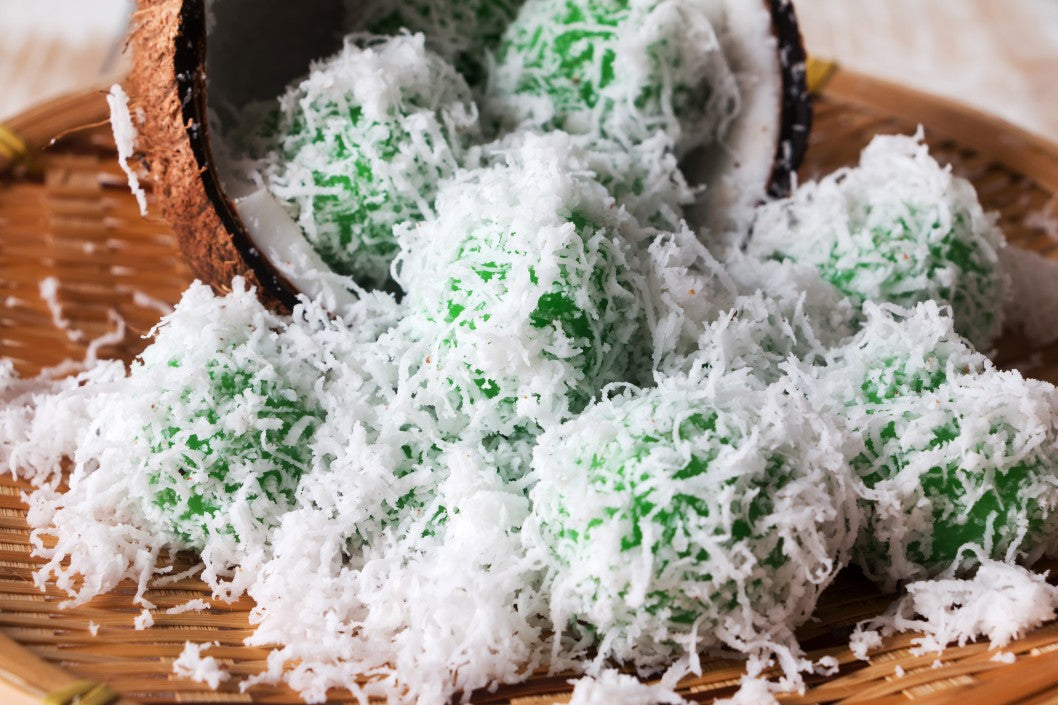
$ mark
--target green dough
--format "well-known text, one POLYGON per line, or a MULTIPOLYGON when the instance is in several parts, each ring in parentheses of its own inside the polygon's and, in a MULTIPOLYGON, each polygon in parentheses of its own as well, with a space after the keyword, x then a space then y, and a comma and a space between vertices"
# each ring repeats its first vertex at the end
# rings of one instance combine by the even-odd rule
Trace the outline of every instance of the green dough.
POLYGON ((568 137, 555 135, 547 137, 528 136, 525 144, 512 147, 508 163, 466 172, 444 186, 438 198, 437 216, 410 233, 401 275, 414 315, 408 325, 434 341, 424 381, 441 417, 454 417, 453 433, 463 433, 466 421, 481 432, 507 435, 518 429, 529 431, 561 421, 580 411, 608 382, 625 381, 637 365, 648 366, 650 340, 641 334, 643 318, 642 284, 621 229, 633 225, 601 187, 570 164, 568 137))
POLYGON ((338 273, 350 275, 366 287, 382 287, 390 278, 390 264, 398 250, 393 229, 405 223, 413 223, 429 215, 438 183, 455 173, 467 148, 477 137, 477 114, 467 86, 451 66, 423 46, 422 36, 403 36, 392 38, 355 37, 339 54, 315 65, 307 78, 291 87, 280 99, 278 112, 263 129, 267 152, 261 164, 266 186, 285 204, 323 260, 338 273))
POLYGON ((252 502, 262 499, 277 507, 292 507, 298 482, 312 460, 306 444, 321 421, 321 413, 299 397, 299 393, 271 375, 266 365, 259 369, 233 367, 216 358, 203 371, 210 381, 206 391, 186 389, 181 395, 180 403, 168 407, 163 424, 148 431, 154 456, 165 460, 152 466, 148 477, 155 493, 154 501, 172 531, 184 541, 201 549, 213 531, 234 532, 226 517, 237 498, 252 502))

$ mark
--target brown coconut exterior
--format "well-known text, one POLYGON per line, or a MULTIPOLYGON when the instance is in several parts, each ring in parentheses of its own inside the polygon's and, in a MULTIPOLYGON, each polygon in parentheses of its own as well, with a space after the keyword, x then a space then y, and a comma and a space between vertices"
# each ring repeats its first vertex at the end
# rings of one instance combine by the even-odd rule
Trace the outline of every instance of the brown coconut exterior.
POLYGON ((192 149, 176 77, 174 46, 180 40, 182 0, 139 0, 129 41, 134 66, 124 85, 130 99, 130 108, 139 131, 136 147, 144 156, 143 167, 152 186, 153 201, 160 207, 161 214, 178 235, 181 249, 193 273, 219 293, 229 292, 233 277, 242 276, 256 289, 261 300, 272 309, 283 310, 284 302, 269 288, 265 287, 243 258, 208 195, 203 182, 203 175, 192 149))
POLYGON ((800 28, 793 3, 788 0, 770 0, 769 7, 772 17, 772 30, 777 41, 783 85, 780 124, 780 135, 768 187, 769 194, 774 197, 786 197, 791 190, 796 172, 803 160, 808 147, 808 138, 812 123, 813 113, 812 98, 807 85, 806 74, 807 57, 800 28))

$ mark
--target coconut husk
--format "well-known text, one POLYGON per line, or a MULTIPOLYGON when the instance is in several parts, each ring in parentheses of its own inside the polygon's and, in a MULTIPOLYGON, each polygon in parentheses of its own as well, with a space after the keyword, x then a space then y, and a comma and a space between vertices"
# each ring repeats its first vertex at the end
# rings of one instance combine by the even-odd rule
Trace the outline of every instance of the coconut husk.
POLYGON ((143 155, 141 166, 163 217, 173 228, 179 238, 180 248, 193 273, 220 293, 228 291, 234 276, 241 276, 254 286, 265 303, 276 309, 283 309, 290 301, 247 265, 207 191, 200 165, 189 138, 189 129, 205 130, 203 125, 196 126, 185 118, 185 108, 177 78, 175 46, 187 39, 182 33, 183 0, 139 0, 133 19, 129 42, 133 60, 133 69, 124 84, 139 133, 136 146, 143 155))

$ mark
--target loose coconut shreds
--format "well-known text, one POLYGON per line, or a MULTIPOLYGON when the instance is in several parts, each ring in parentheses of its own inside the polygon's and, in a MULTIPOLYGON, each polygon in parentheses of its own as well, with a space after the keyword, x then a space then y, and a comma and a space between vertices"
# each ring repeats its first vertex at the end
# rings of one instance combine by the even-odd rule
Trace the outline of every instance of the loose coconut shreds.
POLYGON ((172 313, 173 307, 167 302, 149 295, 139 290, 132 290, 132 300, 135 305, 142 308, 154 310, 164 316, 172 313))
MULTIPOLYGON (((99 470, 96 459, 78 449, 67 492, 60 494, 47 488, 38 489, 29 496, 27 522, 32 529, 30 537, 35 555, 46 560, 34 575, 34 582, 41 589, 50 584, 70 596, 63 607, 84 605, 94 597, 114 589, 123 579, 131 579, 137 586, 133 601, 149 608, 153 606, 143 597, 156 570, 174 557, 164 549, 170 537, 163 527, 151 526, 143 514, 142 502, 131 496, 122 474, 99 470)), ((98 430, 91 425, 83 431, 82 440, 98 430)))
POLYGON ((778 705, 771 686, 766 681, 755 678, 743 677, 740 682, 739 688, 732 697, 716 701, 713 705, 778 705))
POLYGON ((274 538, 275 556, 261 571, 249 594, 259 603, 252 618, 257 625, 251 644, 285 644, 269 656, 268 671, 246 683, 285 681, 310 702, 323 702, 328 687, 349 687, 357 697, 387 697, 392 702, 445 703, 457 692, 524 680, 541 661, 542 605, 532 564, 523 559, 517 532, 529 510, 524 492, 503 482, 489 460, 471 446, 454 446, 437 466, 445 469, 435 496, 422 514, 410 517, 399 531, 382 533, 351 561, 343 553, 348 529, 325 508, 304 509, 288 515, 274 538), (442 528, 429 519, 442 506, 448 516, 442 528))
POLYGON ((727 647, 751 655, 751 673, 777 658, 789 684, 800 684, 798 671, 812 667, 801 658, 791 631, 810 616, 820 592, 842 566, 859 524, 850 477, 837 443, 838 431, 825 416, 813 413, 799 396, 779 386, 756 392, 745 373, 665 380, 656 388, 598 403, 575 419, 542 435, 534 456, 532 511, 523 532, 528 550, 546 563, 551 620, 557 629, 552 655, 584 656, 593 644, 597 660, 613 657, 652 670, 705 649, 727 647))
POLYGON ((858 167, 840 170, 819 181, 801 185, 790 198, 764 205, 758 212, 748 248, 750 254, 762 258, 790 259, 819 267, 822 276, 858 304, 865 301, 888 302, 908 307, 930 299, 953 307, 957 330, 979 348, 987 351, 1000 330, 1007 280, 999 265, 998 253, 1006 244, 992 217, 984 213, 971 184, 938 165, 930 155, 919 134, 913 137, 877 136, 863 152, 858 167))
POLYGON ((188 601, 184 603, 165 610, 165 614, 172 615, 182 614, 190 612, 197 612, 209 610, 212 606, 207 602, 199 597, 188 601))
POLYGON ((1058 203, 1052 200, 1041 210, 1034 210, 1026 214, 1023 222, 1025 226, 1042 232, 1048 236, 1051 240, 1058 242, 1058 212, 1054 207, 1058 203))
POLYGON ((173 673, 182 678, 186 678, 198 683, 205 683, 213 690, 217 689, 221 683, 230 679, 231 675, 213 656, 202 656, 202 652, 219 645, 218 642, 208 642, 200 644, 185 642, 184 648, 178 658, 174 660, 172 668, 173 673))
POLYGON ((287 206, 320 256, 339 273, 352 275, 364 286, 382 286, 389 278, 390 262, 398 250, 392 229, 400 223, 417 221, 430 214, 437 183, 455 172, 469 143, 478 135, 477 111, 465 82, 446 61, 425 48, 422 34, 385 38, 351 34, 339 54, 314 64, 307 78, 291 86, 279 100, 279 112, 262 126, 261 146, 268 154, 256 165, 268 189, 287 206))
POLYGON ((363 23, 367 30, 376 34, 396 34, 403 30, 424 34, 429 48, 454 65, 472 87, 478 88, 485 80, 486 68, 491 52, 495 49, 508 25, 516 15, 524 0, 406 0, 395 7, 393 2, 382 0, 371 4, 365 12, 366 17, 363 23))
POLYGON ((660 684, 651 685, 643 683, 633 675, 624 674, 612 669, 606 669, 595 676, 585 676, 570 683, 575 686, 568 705, 684 705, 687 701, 672 690, 660 684))
POLYGON ((981 555, 999 560, 1032 562, 1055 543, 1054 529, 1048 528, 1058 503, 1058 394, 1052 385, 1022 378, 1017 372, 1000 372, 953 333, 951 320, 931 301, 910 312, 867 307, 868 325, 815 384, 816 393, 830 398, 833 411, 843 417, 850 437, 846 452, 864 485, 862 496, 867 521, 854 555, 866 574, 889 590, 902 582, 975 567, 981 555))
POLYGON ((426 402, 437 406, 439 417, 470 419, 462 426, 509 436, 517 428, 553 426, 577 412, 608 383, 626 380, 631 370, 649 368, 649 336, 639 335, 645 326, 643 277, 630 238, 639 237, 638 227, 584 169, 582 157, 564 134, 528 135, 510 150, 507 163, 465 172, 443 185, 437 199, 437 216, 401 233, 402 254, 396 268, 418 329, 433 329, 427 363, 420 369, 426 402))
MULTIPOLYGON (((858 624, 851 638, 854 654, 866 661, 868 649, 881 643, 881 639, 896 633, 919 632, 923 634, 912 640, 914 654, 940 653, 950 645, 964 646, 982 636, 989 640, 992 649, 1001 649, 1028 632, 1053 619, 1058 611, 1058 588, 1047 583, 1046 576, 1009 563, 982 558, 981 564, 973 578, 927 580, 910 583, 906 587, 907 594, 895 602, 883 615, 858 624)), ((1013 655, 997 651, 993 659, 1012 663, 1013 655)))
POLYGON ((154 625, 154 618, 152 613, 147 609, 143 609, 140 613, 134 620, 134 629, 139 630, 146 630, 154 625))
POLYGON ((104 362, 71 376, 54 378, 48 370, 32 380, 18 378, 10 361, 0 360, 0 468, 32 481, 35 486, 53 485, 59 482, 62 460, 75 454, 83 430, 100 410, 107 397, 100 397, 99 390, 120 382, 125 376, 125 367, 117 361, 104 362))
POLYGON ((508 130, 516 128, 558 129, 620 143, 626 151, 661 131, 670 141, 678 156, 721 137, 738 110, 739 92, 705 8, 699 0, 633 0, 624 3, 611 0, 528 0, 508 28, 498 50, 496 64, 490 78, 485 110, 489 118, 508 130))
POLYGON ((58 297, 59 280, 53 276, 43 278, 39 283, 39 294, 50 312, 53 325, 64 332, 69 340, 76 342, 83 338, 83 331, 77 330, 71 328, 69 319, 63 317, 63 309, 58 297))

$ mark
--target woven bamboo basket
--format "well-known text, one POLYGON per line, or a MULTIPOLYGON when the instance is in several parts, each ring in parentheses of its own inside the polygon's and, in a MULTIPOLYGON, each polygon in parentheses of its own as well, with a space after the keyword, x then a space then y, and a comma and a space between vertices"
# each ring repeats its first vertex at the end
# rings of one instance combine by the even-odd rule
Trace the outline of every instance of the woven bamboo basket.
MULTIPOLYGON (((130 359, 146 344, 142 337, 191 280, 170 231, 160 219, 141 218, 117 163, 108 128, 99 125, 69 134, 32 158, 17 174, 0 181, 0 351, 23 375, 85 355, 87 342, 115 329, 118 314, 126 323, 124 338, 101 349, 100 355, 130 359), (50 276, 58 282, 58 309, 49 308, 40 295, 40 281, 50 276)), ((132 585, 100 597, 80 609, 59 610, 62 595, 51 589, 41 592, 31 580, 37 561, 32 555, 21 494, 27 487, 8 476, 0 480, 0 631, 0 703, 33 703, 54 689, 84 678, 103 682, 133 703, 299 703, 298 695, 284 688, 259 687, 240 694, 237 679, 262 670, 268 650, 241 645, 250 631, 248 598, 229 605, 211 601, 208 589, 195 579, 184 580, 147 593, 158 608, 153 629, 133 629, 132 585), (171 663, 187 640, 220 642, 210 653, 222 660, 234 677, 217 691, 171 676, 171 663), (201 596, 214 605, 209 612, 166 615, 163 610, 201 596), (4 679, 17 685, 5 690, 4 679)), ((855 161, 861 148, 878 132, 913 132, 920 123, 937 157, 974 182, 987 208, 998 210, 1008 238, 1017 246, 1058 258, 1058 206, 1058 148, 965 107, 842 70, 833 70, 816 101, 816 117, 803 179, 855 161)), ((985 643, 949 649, 940 656, 910 654, 912 634, 890 638, 867 663, 854 659, 845 644, 852 625, 883 610, 894 597, 880 594, 853 571, 846 571, 824 595, 814 620, 799 631, 803 643, 813 656, 834 655, 842 665, 838 675, 811 679, 806 694, 779 697, 786 704, 847 703, 1058 703, 1058 622, 1042 627, 1009 646, 1018 659, 1010 665, 995 662, 985 643)), ((97 92, 36 110, 34 119, 11 123, 13 127, 47 124, 56 132, 105 117, 104 96, 97 92)), ((541 675, 524 684, 474 696, 473 703, 542 704, 565 700, 571 689, 565 678, 541 675)), ((743 668, 740 661, 710 660, 702 676, 684 681, 680 690, 692 701, 707 702, 734 692, 743 668)), ((1058 344, 1038 350, 1009 335, 1000 346, 999 363, 1030 370, 1030 375, 1058 383, 1058 344)), ((332 692, 333 703, 350 702, 348 693, 332 692)))

